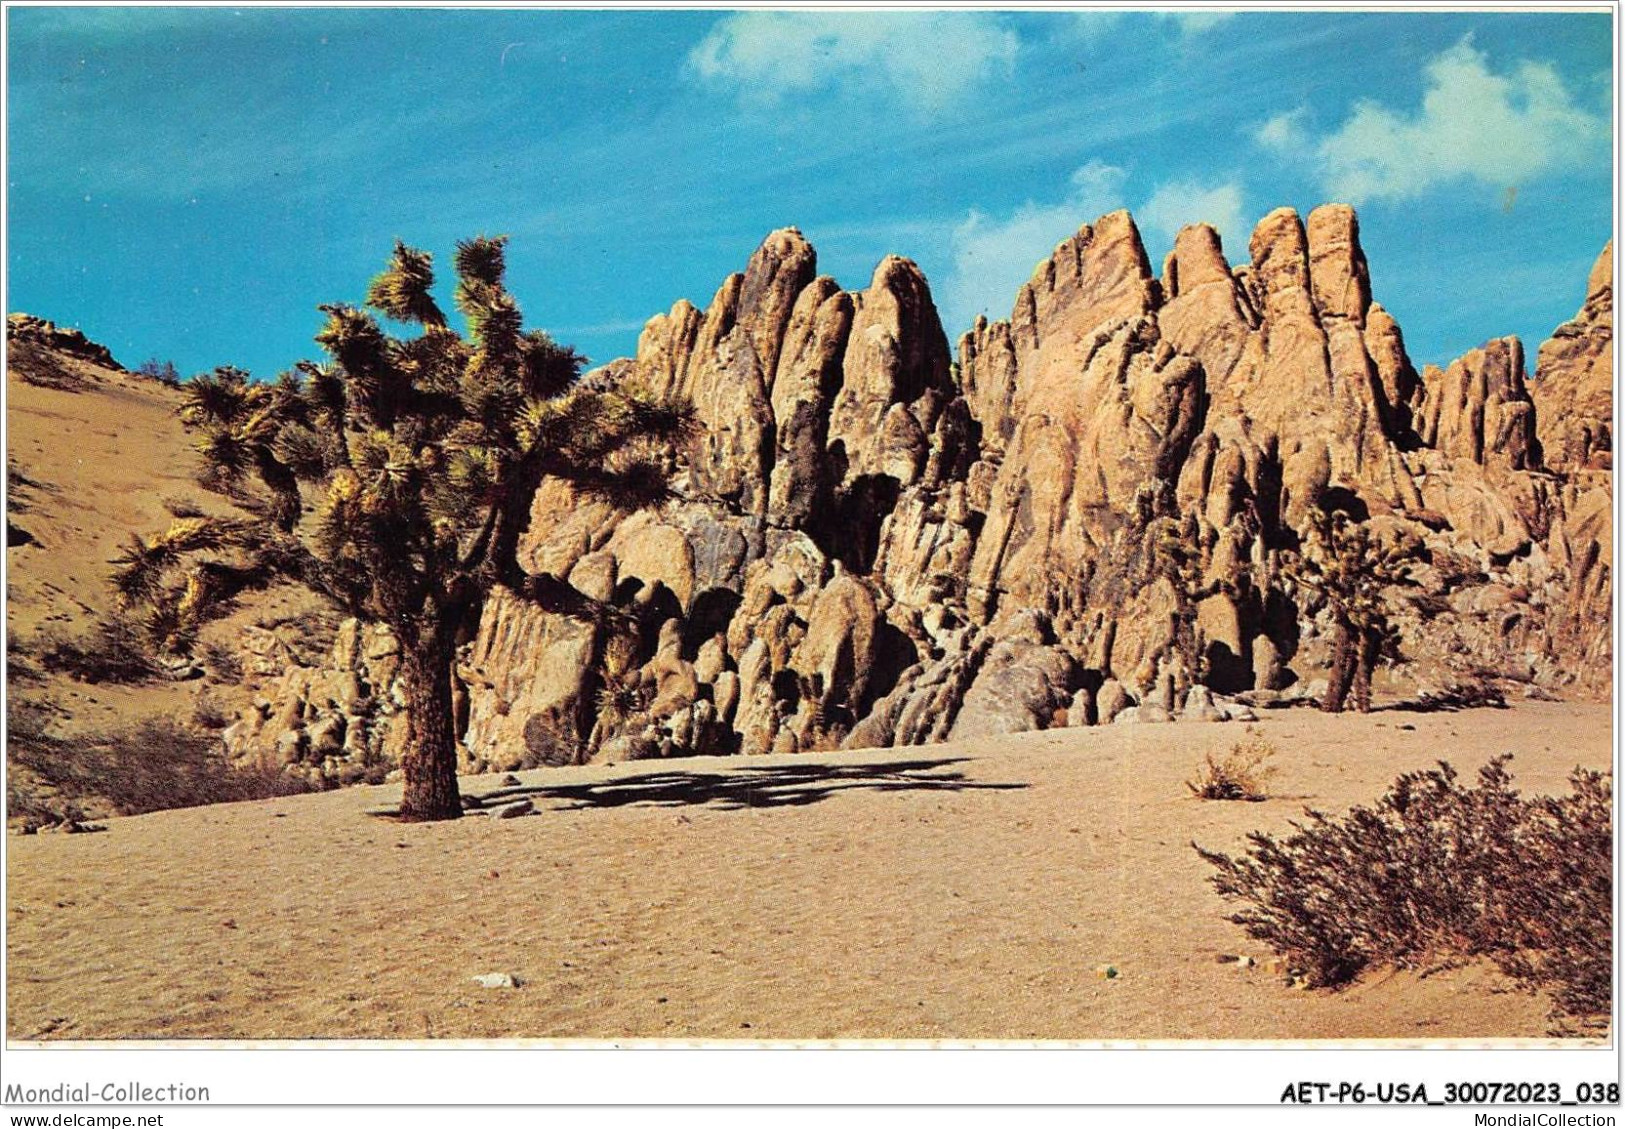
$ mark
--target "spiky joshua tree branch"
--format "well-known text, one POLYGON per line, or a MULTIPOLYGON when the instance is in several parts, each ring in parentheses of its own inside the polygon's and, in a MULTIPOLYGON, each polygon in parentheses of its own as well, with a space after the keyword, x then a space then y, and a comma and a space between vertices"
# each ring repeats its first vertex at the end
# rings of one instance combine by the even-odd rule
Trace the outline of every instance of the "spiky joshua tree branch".
POLYGON ((453 331, 432 295, 432 256, 398 242, 388 267, 370 283, 365 306, 417 332, 395 337, 366 309, 338 303, 319 307, 328 319, 316 337, 328 361, 302 363, 273 383, 255 383, 242 371, 226 367, 188 382, 182 414, 206 463, 206 484, 249 505, 255 518, 187 518, 156 537, 131 537, 113 579, 126 603, 144 608, 157 644, 170 652, 188 650, 200 625, 242 592, 285 579, 301 583, 365 622, 387 624, 401 642, 409 724, 401 815, 418 821, 459 817, 451 678, 458 633, 477 622, 484 600, 499 585, 527 598, 558 602, 557 586, 522 571, 515 555, 537 488, 550 476, 628 510, 661 503, 668 495, 660 451, 690 426, 685 406, 656 401, 639 389, 592 390, 577 383, 586 359, 539 331, 528 331, 504 281, 506 237, 477 237, 457 244, 455 300, 468 332, 453 331))

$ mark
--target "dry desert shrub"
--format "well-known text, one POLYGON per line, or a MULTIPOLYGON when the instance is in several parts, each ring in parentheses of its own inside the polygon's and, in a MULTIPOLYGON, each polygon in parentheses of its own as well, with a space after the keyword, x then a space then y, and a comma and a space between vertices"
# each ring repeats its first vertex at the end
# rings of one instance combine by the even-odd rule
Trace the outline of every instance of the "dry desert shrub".
POLYGON ((1524 982, 1549 988, 1559 1009, 1571 1017, 1607 1016, 1612 996, 1611 921, 1613 899, 1612 844, 1612 775, 1576 769, 1570 776, 1571 794, 1560 797, 1540 797, 1527 802, 1522 827, 1523 866, 1509 868, 1501 877, 1505 884, 1495 905, 1498 932, 1508 941, 1508 948, 1497 959, 1503 970, 1524 982))
POLYGON ((1280 954, 1315 987, 1345 985, 1370 966, 1418 968, 1446 960, 1485 956, 1528 987, 1548 987, 1561 1013, 1583 1020, 1607 1013, 1611 996, 1612 878, 1611 775, 1575 769, 1570 796, 1522 799, 1512 786, 1506 753, 1482 768, 1476 787, 1462 786, 1451 766, 1402 775, 1374 807, 1356 806, 1339 818, 1311 810, 1285 839, 1254 831, 1247 851, 1235 857, 1193 846, 1217 871, 1211 878, 1221 896, 1244 907, 1229 918, 1280 954))
POLYGON ((207 689, 196 694, 193 705, 192 719, 195 726, 207 731, 220 731, 232 724, 233 717, 228 707, 207 689))
POLYGON ((28 384, 63 391, 81 391, 90 385, 88 380, 77 372, 58 354, 47 348, 26 340, 10 336, 7 360, 9 368, 28 384))
POLYGON ((156 358, 150 358, 137 369, 137 374, 153 380, 172 388, 179 388, 183 382, 181 375, 173 362, 168 360, 161 362, 156 358))
POLYGON ((1207 800, 1237 800, 1257 802, 1267 798, 1266 783, 1276 772, 1275 766, 1268 763, 1277 753, 1273 744, 1257 736, 1250 736, 1247 740, 1236 742, 1227 754, 1218 760, 1209 751, 1195 779, 1186 781, 1186 786, 1199 798, 1207 800))
POLYGON ((526 751, 519 767, 528 769, 540 766, 557 767, 572 765, 578 762, 576 743, 568 733, 567 728, 560 720, 549 713, 537 713, 528 718, 523 728, 523 737, 526 751))
POLYGON ((1486 678, 1479 678, 1455 683, 1439 691, 1429 691, 1422 694, 1414 707, 1423 712, 1489 708, 1504 709, 1508 708, 1504 694, 1500 688, 1486 678))
MULTIPOLYGON (((8 703, 8 757, 50 790, 59 815, 92 801, 125 815, 204 804, 262 798, 307 790, 302 783, 280 773, 232 765, 217 734, 201 733, 165 717, 150 718, 106 731, 69 736, 50 733, 42 709, 8 703)), ((30 815, 32 798, 8 794, 8 819, 30 815)))

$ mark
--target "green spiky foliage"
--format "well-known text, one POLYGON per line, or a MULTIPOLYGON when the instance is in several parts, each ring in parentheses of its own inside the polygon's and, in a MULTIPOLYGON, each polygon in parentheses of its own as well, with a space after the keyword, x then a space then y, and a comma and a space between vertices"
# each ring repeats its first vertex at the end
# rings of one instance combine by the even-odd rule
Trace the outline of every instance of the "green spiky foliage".
POLYGON ((485 599, 499 586, 556 610, 579 614, 588 601, 558 580, 525 574, 515 556, 538 487, 551 476, 627 510, 658 504, 668 495, 662 453, 688 428, 688 412, 631 388, 590 389, 577 383, 585 359, 539 331, 525 331, 518 305, 505 286, 505 237, 479 237, 458 243, 456 301, 468 327, 465 335, 451 329, 434 299, 431 255, 401 244, 367 290, 367 308, 336 304, 318 307, 328 319, 315 338, 328 359, 303 363, 274 383, 257 383, 228 367, 188 382, 182 415, 208 468, 205 483, 250 505, 255 519, 191 518, 152 538, 133 537, 116 563, 115 583, 127 604, 144 608, 155 639, 165 650, 186 650, 201 624, 241 593, 285 578, 300 582, 365 622, 387 624, 401 641, 409 720, 402 816, 422 820, 459 816, 451 679, 456 644, 476 626, 485 599), (371 310, 414 330, 400 337, 386 330, 371 310))
POLYGON ((1360 712, 1370 711, 1372 677, 1379 662, 1397 655, 1395 633, 1389 618, 1389 588, 1413 584, 1409 569, 1419 558, 1422 549, 1414 539, 1397 536, 1381 537, 1368 523, 1356 522, 1340 509, 1331 513, 1318 512, 1308 528, 1301 552, 1286 558, 1285 576, 1327 607, 1334 623, 1333 664, 1322 708, 1327 712, 1343 712, 1352 696, 1354 708, 1360 712))

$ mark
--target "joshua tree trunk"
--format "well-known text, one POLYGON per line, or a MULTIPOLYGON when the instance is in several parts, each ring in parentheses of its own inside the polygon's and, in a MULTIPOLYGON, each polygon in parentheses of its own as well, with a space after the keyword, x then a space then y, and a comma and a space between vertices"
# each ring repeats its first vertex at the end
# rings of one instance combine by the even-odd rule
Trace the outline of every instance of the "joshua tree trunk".
POLYGON ((399 815, 408 821, 434 821, 460 818, 462 810, 456 775, 457 759, 455 718, 451 671, 455 652, 445 631, 424 630, 417 646, 403 649, 402 675, 407 702, 408 722, 407 741, 401 764, 405 790, 399 815))
POLYGON ((1378 654, 1378 638, 1375 632, 1364 628, 1359 634, 1357 654, 1352 689, 1355 709, 1362 713, 1369 713, 1371 708, 1371 685, 1378 654))
POLYGON ((1351 688, 1355 680, 1358 661, 1358 646, 1352 626, 1340 620, 1335 627, 1333 663, 1322 708, 1325 712, 1334 713, 1342 712, 1351 688))

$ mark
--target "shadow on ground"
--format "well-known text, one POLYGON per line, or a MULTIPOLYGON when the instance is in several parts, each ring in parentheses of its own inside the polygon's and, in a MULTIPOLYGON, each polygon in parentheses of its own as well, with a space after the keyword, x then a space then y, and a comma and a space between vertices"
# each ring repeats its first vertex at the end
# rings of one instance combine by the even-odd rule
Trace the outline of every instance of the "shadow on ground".
POLYGON ((1373 712, 1447 713, 1478 709, 1510 709, 1509 705, 1498 691, 1471 688, 1464 690, 1454 689, 1439 693, 1425 693, 1415 698, 1403 700, 1376 707, 1373 712))
POLYGON ((1028 784, 971 781, 958 771, 937 771, 971 758, 950 758, 869 765, 818 764, 759 766, 744 765, 723 772, 660 771, 586 783, 508 787, 476 796, 487 809, 527 798, 538 804, 554 800, 553 810, 577 810, 637 805, 672 807, 701 805, 723 810, 811 805, 842 791, 859 790, 886 792, 923 791, 1009 790, 1027 788, 1028 784))

